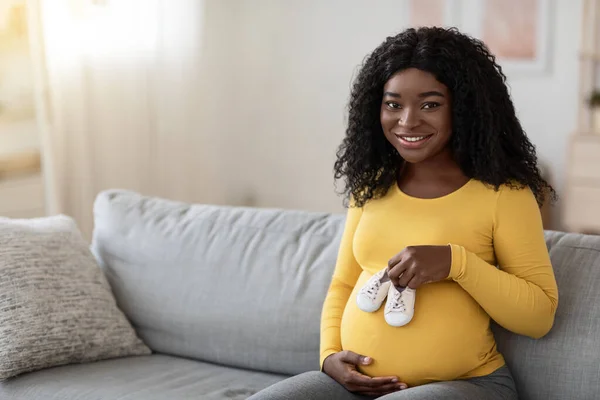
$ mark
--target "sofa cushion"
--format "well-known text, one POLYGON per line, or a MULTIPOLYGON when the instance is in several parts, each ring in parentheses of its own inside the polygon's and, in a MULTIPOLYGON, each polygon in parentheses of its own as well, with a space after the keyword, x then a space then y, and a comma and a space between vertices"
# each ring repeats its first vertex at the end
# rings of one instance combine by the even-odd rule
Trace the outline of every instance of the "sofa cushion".
POLYGON ((597 399, 600 392, 600 236, 591 236, 553 232, 546 232, 546 238, 559 289, 559 303, 554 326, 549 334, 540 340, 535 340, 509 333, 495 325, 495 331, 499 349, 504 355, 515 377, 521 400, 597 399))
POLYGON ((116 359, 78 366, 72 365, 54 368, 23 375, 9 381, 0 383, 0 399, 5 400, 64 400, 68 399, 95 400, 120 399, 135 400, 193 399, 216 400, 223 400, 227 399, 242 400, 254 393, 282 379, 281 376, 229 368, 163 355, 146 356, 116 359))
POLYGON ((149 354, 150 350, 140 341, 132 327, 117 306, 108 284, 73 220, 65 216, 25 220, 0 219, 0 380, 33 370, 71 363, 134 355, 149 354))
POLYGON ((133 322, 141 338, 155 351, 238 367, 281 373, 294 374, 318 368, 320 313, 336 260, 338 246, 343 227, 343 216, 303 212, 190 205, 154 198, 148 198, 126 191, 109 191, 99 195, 95 204, 95 228, 92 248, 105 271, 121 308, 133 322))

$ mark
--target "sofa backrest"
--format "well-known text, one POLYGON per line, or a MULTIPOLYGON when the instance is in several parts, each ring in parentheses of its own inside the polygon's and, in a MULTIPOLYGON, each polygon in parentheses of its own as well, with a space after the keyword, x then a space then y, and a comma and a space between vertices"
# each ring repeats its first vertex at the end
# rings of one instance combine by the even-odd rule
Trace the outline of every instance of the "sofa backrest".
MULTIPOLYGON (((318 368, 319 324, 322 304, 332 275, 344 221, 344 216, 301 212, 191 205, 141 196, 132 192, 108 191, 99 195, 95 205, 95 225, 93 250, 106 272, 120 306, 133 323, 142 339, 155 351, 238 367, 291 374, 318 368)), ((600 236, 546 232, 546 238, 559 288, 559 304, 554 327, 544 339, 536 340, 513 334, 494 326, 499 349, 504 355, 515 376, 522 400, 600 399, 600 236)))
POLYGON ((156 352, 182 356, 225 365, 288 374, 294 374, 318 368, 320 312, 333 270, 343 226, 343 216, 304 212, 191 205, 142 196, 127 191, 110 191, 99 194, 94 207, 95 225, 92 249, 108 277, 119 305, 128 317, 145 343, 156 352))
POLYGON ((540 340, 535 340, 510 333, 497 326, 493 326, 498 345, 514 375, 522 400, 533 400, 600 399, 600 236, 596 236, 557 232, 546 232, 546 240, 549 250, 559 289, 559 304, 554 325, 550 333, 540 340))

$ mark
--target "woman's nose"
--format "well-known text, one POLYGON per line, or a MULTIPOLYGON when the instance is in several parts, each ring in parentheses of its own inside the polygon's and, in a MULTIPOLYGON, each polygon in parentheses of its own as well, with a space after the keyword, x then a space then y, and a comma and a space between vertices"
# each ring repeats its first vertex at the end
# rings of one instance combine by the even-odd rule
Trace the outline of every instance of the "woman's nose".
POLYGON ((397 123, 401 126, 407 128, 413 127, 417 125, 418 125, 418 117, 416 112, 406 109, 401 112, 397 123))

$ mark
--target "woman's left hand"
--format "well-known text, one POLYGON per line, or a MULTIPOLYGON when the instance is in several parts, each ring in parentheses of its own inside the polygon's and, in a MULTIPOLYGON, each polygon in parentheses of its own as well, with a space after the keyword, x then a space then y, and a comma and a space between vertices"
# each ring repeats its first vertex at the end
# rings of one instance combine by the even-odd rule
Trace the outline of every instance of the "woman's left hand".
POLYGON ((393 257, 388 263, 388 275, 391 281, 395 286, 406 287, 415 289, 424 284, 440 281, 446 279, 450 272, 452 256, 450 246, 434 246, 425 245, 421 246, 409 246, 393 257))

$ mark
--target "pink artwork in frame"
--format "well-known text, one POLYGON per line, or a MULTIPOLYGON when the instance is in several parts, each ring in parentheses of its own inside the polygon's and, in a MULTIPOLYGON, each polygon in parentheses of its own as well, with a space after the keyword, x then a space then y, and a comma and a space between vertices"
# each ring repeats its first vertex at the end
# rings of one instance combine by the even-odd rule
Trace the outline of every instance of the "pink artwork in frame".
POLYGON ((524 60, 530 61, 535 59, 538 54, 537 37, 539 22, 537 17, 539 4, 537 0, 487 0, 485 4, 482 34, 481 38, 495 55, 501 59, 524 60))
POLYGON ((446 0, 446 26, 456 26, 462 32, 473 36, 483 41, 497 58, 504 71, 508 73, 537 72, 544 72, 548 66, 548 62, 551 36, 549 29, 550 9, 551 0, 446 0))

